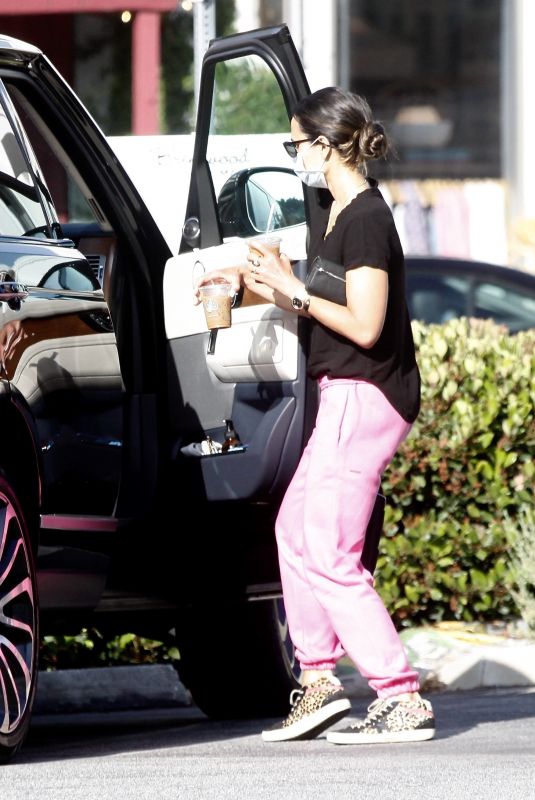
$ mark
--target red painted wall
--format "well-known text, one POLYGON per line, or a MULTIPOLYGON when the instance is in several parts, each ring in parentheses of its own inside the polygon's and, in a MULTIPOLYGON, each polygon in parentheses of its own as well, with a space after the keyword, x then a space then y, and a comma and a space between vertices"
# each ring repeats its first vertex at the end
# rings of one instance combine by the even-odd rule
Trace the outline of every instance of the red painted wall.
POLYGON ((2 0, 0 7, 1 15, 45 14, 70 13, 111 13, 127 9, 133 12, 140 10, 156 12, 166 12, 177 8, 180 4, 179 0, 126 0, 76 0, 2 0))

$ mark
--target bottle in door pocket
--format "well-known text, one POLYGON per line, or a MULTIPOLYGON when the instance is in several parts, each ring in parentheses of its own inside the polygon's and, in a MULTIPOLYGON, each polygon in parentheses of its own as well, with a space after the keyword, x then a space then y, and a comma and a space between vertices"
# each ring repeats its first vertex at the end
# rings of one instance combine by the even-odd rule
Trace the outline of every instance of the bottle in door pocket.
POLYGON ((226 452, 232 449, 237 447, 241 447, 241 442, 237 433, 234 427, 233 421, 229 419, 224 420, 226 427, 225 433, 225 437, 222 446, 222 452, 226 452))

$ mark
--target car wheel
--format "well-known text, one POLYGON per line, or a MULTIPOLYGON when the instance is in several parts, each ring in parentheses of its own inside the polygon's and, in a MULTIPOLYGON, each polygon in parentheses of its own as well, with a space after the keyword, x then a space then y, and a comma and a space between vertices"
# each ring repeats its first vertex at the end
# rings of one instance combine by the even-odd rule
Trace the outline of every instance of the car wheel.
POLYGON ((289 635, 283 601, 279 598, 245 603, 232 607, 198 607, 190 611, 177 630, 177 636, 180 653, 179 671, 181 679, 200 709, 211 718, 237 719, 286 715, 289 709, 289 695, 299 684, 300 669, 295 659, 293 644, 289 635), (244 682, 244 672, 249 678, 244 682))
POLYGON ((27 523, 15 491, 8 480, 0 474, 0 763, 4 763, 14 756, 24 742, 29 726, 37 680, 39 639, 36 576, 27 523))

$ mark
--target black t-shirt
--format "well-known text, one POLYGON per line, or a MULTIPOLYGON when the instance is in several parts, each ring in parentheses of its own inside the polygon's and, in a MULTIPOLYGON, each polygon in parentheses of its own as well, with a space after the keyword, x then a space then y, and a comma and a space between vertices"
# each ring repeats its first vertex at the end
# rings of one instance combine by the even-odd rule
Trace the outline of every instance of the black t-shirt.
POLYGON ((309 265, 317 255, 345 266, 346 270, 366 266, 386 270, 388 274, 388 302, 383 330, 376 344, 370 349, 362 348, 338 333, 333 332, 312 317, 308 365, 308 373, 315 378, 323 376, 360 378, 377 386, 406 421, 413 422, 418 415, 420 404, 420 376, 415 357, 415 351, 406 300, 404 255, 391 211, 378 188, 376 181, 369 179, 370 187, 359 194, 340 212, 330 233, 324 239, 328 213, 312 233, 308 251, 309 265))

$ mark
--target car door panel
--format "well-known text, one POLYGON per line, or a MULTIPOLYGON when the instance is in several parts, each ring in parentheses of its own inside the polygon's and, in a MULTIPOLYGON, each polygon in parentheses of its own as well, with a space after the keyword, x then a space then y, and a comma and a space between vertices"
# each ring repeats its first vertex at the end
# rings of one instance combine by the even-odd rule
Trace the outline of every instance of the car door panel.
POLYGON ((121 470, 124 390, 115 334, 110 312, 95 270, 63 232, 50 202, 51 196, 34 152, 47 153, 47 164, 56 176, 60 168, 59 155, 63 152, 54 136, 23 92, 30 87, 29 81, 21 81, 19 90, 10 83, 11 75, 6 72, 7 83, 0 79, 0 125, 4 139, 9 140, 0 203, 0 216, 10 224, 0 237, 0 269, 3 281, 16 281, 25 286, 27 296, 18 304, 2 303, 0 337, 3 372, 14 392, 23 400, 34 419, 42 461, 42 514, 56 517, 60 515, 111 516, 115 508, 121 470), (8 168, 15 176, 5 175, 8 168))
MULTIPOLYGON (((116 344, 107 307, 85 260, 71 252, 69 260, 56 256, 54 270, 48 272, 48 278, 53 282, 56 271, 61 273, 69 286, 67 275, 82 272, 91 289, 84 293, 33 285, 27 286, 28 295, 19 308, 11 309, 4 304, 2 316, 3 356, 4 372, 14 390, 23 396, 35 421, 47 481, 43 497, 43 513, 47 512, 52 502, 55 513, 85 513, 97 507, 100 513, 112 513, 115 494, 114 476, 118 474, 120 455, 118 439, 122 426, 122 380, 116 344)), ((25 269, 15 267, 12 271, 15 277, 23 275, 25 269)))
MULTIPOLYGON (((226 383, 252 381, 295 380, 297 376, 298 328, 296 314, 285 311, 259 298, 260 302, 254 302, 255 298, 251 293, 246 303, 232 309, 232 327, 218 330, 214 352, 206 355, 206 363, 209 369, 219 380, 226 383)), ((200 253, 183 254, 172 259, 167 263, 164 279, 164 301, 166 333, 169 341, 173 342, 192 335, 200 335, 207 340, 208 336, 202 305, 194 305, 192 289, 196 276, 217 267, 231 266, 244 260, 246 251, 241 243, 226 243, 220 247, 207 248, 200 253)), ((180 342, 172 349, 179 356, 180 342)))
POLYGON ((273 400, 269 408, 258 407, 257 399, 239 395, 235 399, 232 417, 240 420, 240 436, 251 431, 251 436, 246 436, 244 443, 248 449, 242 452, 210 456, 201 458, 202 474, 207 500, 214 501, 237 500, 247 498, 260 498, 270 494, 274 490, 281 463, 281 456, 296 410, 296 397, 281 396, 273 400))
POLYGON ((201 307, 203 333, 176 338, 168 343, 180 390, 174 396, 181 400, 170 409, 177 435, 176 451, 183 458, 193 458, 189 444, 209 435, 216 441, 222 442, 224 433, 223 419, 232 418, 245 448, 245 452, 203 457, 201 461, 201 472, 206 500, 243 499, 268 495, 278 489, 280 480, 287 480, 296 466, 302 445, 305 404, 303 386, 298 379, 305 371, 305 355, 300 342, 298 317, 271 304, 232 309, 232 328, 218 331, 213 355, 207 353, 209 337, 201 307), (187 379, 181 378, 177 369, 180 364, 188 364, 187 379))
MULTIPOLYGON (((255 35, 241 34, 214 42, 205 55, 185 231, 179 254, 167 262, 164 279, 165 327, 177 390, 170 395, 171 411, 176 438, 175 451, 179 461, 199 460, 204 494, 210 500, 256 500, 280 494, 297 464, 306 434, 307 393, 316 391, 306 379, 306 320, 246 292, 232 311, 232 328, 218 330, 212 349, 208 353, 209 337, 202 307, 193 305, 192 286, 198 275, 211 270, 245 263, 249 239, 263 228, 242 229, 237 218, 228 212, 223 225, 217 200, 233 185, 233 175, 221 174, 218 159, 212 154, 221 152, 221 138, 215 147, 214 137, 234 136, 239 133, 237 118, 243 123, 243 148, 247 150, 247 136, 265 135, 265 151, 250 166, 259 169, 273 166, 290 172, 281 143, 288 136, 290 109, 297 97, 309 91, 302 66, 284 25, 255 35), (259 91, 247 86, 248 80, 259 81, 269 99, 264 110, 257 108, 257 117, 230 110, 219 99, 225 95, 225 82, 239 75, 241 105, 246 107, 253 95, 258 101, 259 91), (245 449, 234 453, 200 456, 194 443, 208 435, 221 443, 224 433, 224 419, 232 418, 245 449), (195 242, 185 234, 192 220, 200 232, 195 242), (234 221, 238 234, 232 235, 234 221), (271 126, 270 114, 277 118, 271 126)), ((298 275, 305 275, 306 225, 287 224, 275 230, 282 240, 281 250, 289 255, 298 275)), ((265 193, 267 227, 275 225, 275 204, 261 186, 258 193, 265 193)), ((301 199, 304 203, 302 185, 294 175, 301 199)))
POLYGON ((298 328, 296 315, 271 305, 264 310, 259 320, 256 305, 235 310, 232 327, 218 331, 215 352, 207 354, 207 365, 211 372, 222 382, 233 383, 254 381, 259 383, 268 381, 289 380, 297 380, 298 328))

